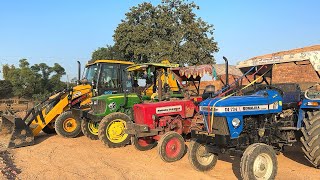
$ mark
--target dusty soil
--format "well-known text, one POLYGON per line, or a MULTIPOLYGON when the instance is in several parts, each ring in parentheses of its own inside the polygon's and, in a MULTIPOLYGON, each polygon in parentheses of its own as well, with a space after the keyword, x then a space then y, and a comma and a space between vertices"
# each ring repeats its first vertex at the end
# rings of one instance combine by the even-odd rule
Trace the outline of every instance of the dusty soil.
POLYGON ((21 173, 21 170, 17 168, 15 164, 14 165, 13 157, 11 151, 11 150, 0 147, 0 169, 1 173, 0 175, 0 179, 16 179, 18 174, 21 173))
MULTIPOLYGON (((235 179, 240 178, 239 169, 239 158, 231 158, 227 156, 221 157, 216 166, 212 171, 203 173, 194 170, 189 164, 187 156, 184 156, 182 160, 174 163, 164 163, 158 156, 156 148, 145 152, 137 151, 134 147, 130 145, 123 148, 113 149, 108 149, 99 141, 92 141, 83 136, 73 139, 67 139, 54 135, 50 136, 46 135, 41 135, 36 138, 36 145, 12 150, 6 154, 13 155, 14 163, 10 163, 10 159, 0 156, 0 168, 2 172, 0 179, 9 178, 14 178, 16 173, 18 179, 114 179, 167 179, 171 178, 180 179, 235 179)), ((309 163, 305 160, 299 147, 289 147, 286 153, 278 156, 279 167, 277 179, 318 179, 320 175, 320 170, 310 167, 309 163)))

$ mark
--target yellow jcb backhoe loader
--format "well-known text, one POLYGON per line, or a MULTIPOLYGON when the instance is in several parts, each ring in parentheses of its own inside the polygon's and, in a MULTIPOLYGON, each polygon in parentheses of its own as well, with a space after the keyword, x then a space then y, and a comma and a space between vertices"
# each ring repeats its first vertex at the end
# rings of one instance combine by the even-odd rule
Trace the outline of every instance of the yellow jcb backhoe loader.
MULTIPOLYGON (((81 131, 81 119, 72 113, 71 109, 76 108, 85 110, 90 108, 91 104, 90 98, 94 95, 97 95, 101 92, 95 92, 94 90, 97 83, 101 79, 105 79, 106 75, 102 74, 103 70, 107 69, 114 73, 109 75, 110 86, 102 93, 116 93, 123 88, 120 86, 111 86, 111 81, 113 85, 118 81, 120 81, 121 73, 126 67, 133 64, 132 62, 112 60, 98 60, 93 63, 87 64, 85 76, 81 83, 81 84, 69 89, 65 89, 51 96, 29 110, 23 119, 17 117, 13 115, 5 115, 0 118, 0 146, 11 148, 14 148, 26 146, 34 144, 34 137, 38 135, 42 131, 49 134, 55 132, 64 137, 77 137, 81 131), (114 71, 116 69, 119 71, 114 71)), ((79 64, 79 82, 80 80, 80 61, 79 64)))

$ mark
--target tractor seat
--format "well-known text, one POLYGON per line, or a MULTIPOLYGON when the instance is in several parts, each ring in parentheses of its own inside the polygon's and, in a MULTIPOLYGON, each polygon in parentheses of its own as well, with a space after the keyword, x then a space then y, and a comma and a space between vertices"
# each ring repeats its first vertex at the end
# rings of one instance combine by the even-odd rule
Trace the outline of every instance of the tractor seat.
POLYGON ((279 84, 275 84, 271 85, 274 86, 282 90, 283 92, 283 100, 282 105, 283 103, 283 109, 287 109, 298 108, 298 102, 300 102, 301 98, 301 90, 298 84, 292 83, 283 83, 279 84))

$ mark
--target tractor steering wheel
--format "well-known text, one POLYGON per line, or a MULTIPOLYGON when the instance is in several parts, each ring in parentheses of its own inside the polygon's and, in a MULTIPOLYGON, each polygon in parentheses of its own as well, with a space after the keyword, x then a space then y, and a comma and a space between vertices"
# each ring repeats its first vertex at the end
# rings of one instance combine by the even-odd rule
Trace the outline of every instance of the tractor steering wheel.
POLYGON ((306 90, 305 89, 304 96, 305 98, 309 100, 320 100, 320 91, 318 91, 316 86, 320 86, 320 83, 316 84, 310 87, 306 90), (309 91, 313 89, 312 88, 315 88, 315 90, 312 90, 316 92, 309 91))
POLYGON ((256 90, 256 91, 261 90, 267 89, 272 90, 276 90, 282 97, 284 94, 283 90, 282 90, 279 88, 275 86, 271 85, 267 85, 263 84, 264 85, 259 85, 256 90))
POLYGON ((265 90, 269 89, 272 90, 276 90, 282 97, 284 93, 283 90, 282 90, 279 88, 271 85, 261 84, 257 86, 256 87, 255 89, 244 93, 244 95, 250 95, 260 90, 265 90))

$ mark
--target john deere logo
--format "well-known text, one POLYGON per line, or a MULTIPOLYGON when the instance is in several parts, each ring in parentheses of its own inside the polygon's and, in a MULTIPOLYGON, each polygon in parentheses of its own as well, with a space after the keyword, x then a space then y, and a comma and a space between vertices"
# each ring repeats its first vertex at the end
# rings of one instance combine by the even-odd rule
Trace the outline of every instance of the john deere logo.
POLYGON ((108 106, 111 111, 115 110, 116 108, 116 104, 117 103, 113 102, 108 105, 108 106))

